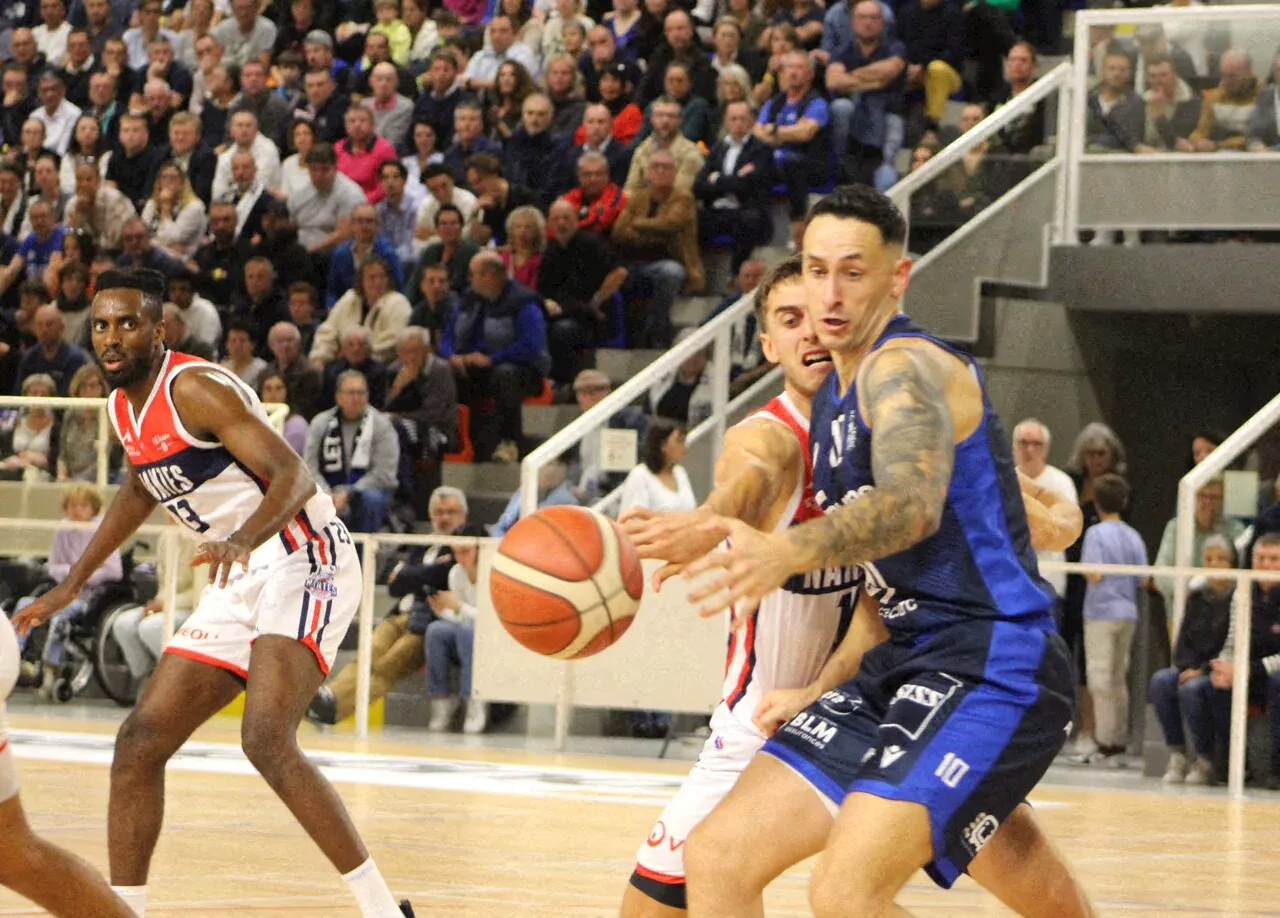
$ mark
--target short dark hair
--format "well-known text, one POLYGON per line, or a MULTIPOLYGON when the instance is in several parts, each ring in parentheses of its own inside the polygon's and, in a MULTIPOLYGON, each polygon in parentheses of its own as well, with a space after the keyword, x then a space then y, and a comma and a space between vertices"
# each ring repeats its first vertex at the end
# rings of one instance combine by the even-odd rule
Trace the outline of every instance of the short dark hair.
POLYGON ((318 293, 315 287, 311 284, 305 281, 295 281, 288 286, 288 294, 290 297, 296 294, 305 294, 313 305, 318 305, 318 293))
POLYGON ((1258 536, 1253 544, 1252 549, 1261 546, 1280 546, 1280 532, 1276 531, 1266 532, 1258 536))
POLYGON ((468 171, 475 170, 481 177, 502 176, 502 162, 494 153, 475 153, 465 161, 465 167, 468 171))
POLYGON ((841 219, 854 220, 876 226, 880 231, 885 244, 904 245, 906 238, 906 221, 897 205, 884 194, 867 185, 842 185, 819 200, 810 210, 808 220, 812 221, 818 217, 828 215, 841 219))
POLYGON ((1114 473, 1106 473, 1097 477, 1093 483, 1093 501, 1100 513, 1122 513, 1127 506, 1130 494, 1130 488, 1128 482, 1121 476, 1114 473))
POLYGON ((458 62, 455 56, 447 50, 440 49, 433 52, 430 56, 428 65, 432 64, 438 60, 448 62, 456 71, 458 68, 458 62))
POLYGON ((232 319, 227 324, 224 330, 223 340, 225 341, 228 335, 233 332, 239 332, 243 333, 251 339, 255 336, 255 327, 243 319, 232 319))
POLYGON ((766 331, 767 302, 776 287, 788 282, 800 280, 802 275, 802 259, 799 254, 795 254, 774 265, 766 274, 756 289, 754 306, 758 330, 766 331))
POLYGON ((113 289, 130 289, 139 291, 142 296, 142 309, 152 323, 161 321, 163 316, 162 308, 166 290, 166 278, 160 271, 144 268, 126 268, 105 271, 98 278, 96 284, 96 292, 100 293, 113 289))
POLYGON ((430 163, 421 174, 421 180, 424 185, 430 180, 439 176, 446 175, 457 184, 457 179, 451 167, 442 162, 430 163))
POLYGON ((58 273, 59 281, 65 281, 70 278, 77 276, 84 282, 88 283, 88 270, 86 266, 78 262, 69 262, 63 264, 58 273))
POLYGON ((460 223, 465 224, 466 220, 461 211, 457 206, 451 203, 440 204, 433 222, 438 226, 441 216, 446 213, 453 213, 457 215, 460 223))
POLYGON ((685 431, 686 425, 680 421, 660 416, 654 416, 649 418, 641 446, 640 454, 642 463, 652 472, 658 474, 665 466, 665 460, 662 451, 662 447, 672 434, 678 430, 685 431))
POLYGON ((42 303, 48 303, 51 298, 50 292, 44 282, 40 280, 33 279, 24 281, 18 286, 18 291, 19 297, 26 296, 34 296, 39 298, 42 303))
POLYGON ((379 164, 378 171, 380 177, 383 170, 389 166, 396 170, 402 179, 407 179, 407 169, 404 164, 399 159, 389 158, 379 164))
POLYGON ((307 154, 305 160, 307 165, 323 165, 336 166, 336 153, 333 145, 327 142, 317 142, 307 154))

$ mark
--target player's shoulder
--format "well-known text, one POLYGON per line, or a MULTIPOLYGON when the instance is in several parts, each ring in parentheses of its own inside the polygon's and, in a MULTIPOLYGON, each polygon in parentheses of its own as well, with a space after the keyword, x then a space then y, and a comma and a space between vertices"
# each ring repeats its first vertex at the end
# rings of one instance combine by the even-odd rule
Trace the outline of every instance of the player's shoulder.
POLYGON ((182 408, 198 411, 243 409, 250 406, 246 388, 234 379, 229 371, 213 363, 193 358, 171 367, 169 385, 170 396, 176 408, 180 402, 182 408))
POLYGON ((782 466, 803 455, 803 446, 797 433, 780 418, 763 412, 754 415, 726 430, 724 445, 725 453, 738 452, 753 455, 771 464, 782 466))

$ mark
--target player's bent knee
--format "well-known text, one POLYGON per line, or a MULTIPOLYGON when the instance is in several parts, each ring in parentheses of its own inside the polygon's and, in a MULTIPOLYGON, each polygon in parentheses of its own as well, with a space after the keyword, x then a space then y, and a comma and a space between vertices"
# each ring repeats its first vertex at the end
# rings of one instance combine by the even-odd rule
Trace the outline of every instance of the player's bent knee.
POLYGON ((245 717, 242 723, 241 736, 241 748, 255 769, 269 781, 298 756, 293 732, 275 719, 259 717, 245 717))
POLYGON ((164 732, 159 722, 139 709, 135 709, 124 722, 117 734, 112 764, 113 771, 162 765, 169 759, 175 750, 165 739, 164 732))

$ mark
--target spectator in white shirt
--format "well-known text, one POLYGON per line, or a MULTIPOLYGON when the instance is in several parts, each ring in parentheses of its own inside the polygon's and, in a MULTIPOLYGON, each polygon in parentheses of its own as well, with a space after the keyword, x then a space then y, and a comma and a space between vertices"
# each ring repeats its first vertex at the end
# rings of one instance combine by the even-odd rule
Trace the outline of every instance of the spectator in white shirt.
POLYGON ((500 14, 493 17, 487 30, 493 49, 484 49, 472 57, 461 79, 462 87, 475 91, 492 87, 495 83, 499 67, 508 60, 519 62, 530 75, 536 77, 540 70, 540 64, 533 51, 526 45, 516 41, 516 29, 512 20, 507 14, 500 14))
POLYGON ((81 113, 81 109, 67 101, 65 97, 65 84, 61 76, 52 71, 48 71, 39 79, 39 92, 43 105, 32 112, 31 117, 43 123, 46 130, 45 147, 55 151, 61 156, 65 154, 73 133, 75 124, 81 113))
POLYGON ((213 29, 212 33, 225 49, 227 59, 238 66, 242 66, 251 59, 258 59, 269 66, 271 51, 277 38, 277 27, 269 20, 258 14, 261 4, 255 0, 232 0, 232 17, 222 22, 213 29))
POLYGON ((410 265, 415 261, 413 244, 418 212, 423 194, 420 184, 411 192, 407 183, 407 169, 402 161, 390 160, 382 163, 379 169, 379 178, 384 194, 383 198, 376 206, 381 233, 395 248, 402 265, 410 265))
POLYGON ((215 200, 221 199, 232 186, 232 156, 238 152, 252 155, 257 167, 257 176, 265 188, 271 189, 280 188, 282 181, 281 166, 278 147, 259 132, 257 118, 252 112, 241 111, 232 116, 229 133, 233 144, 219 156, 213 182, 212 194, 215 200))
MULTIPOLYGON (((1037 485, 1048 490, 1073 503, 1078 503, 1077 490, 1070 476, 1047 462, 1051 443, 1051 435, 1047 426, 1033 418, 1027 418, 1016 425, 1013 431, 1013 453, 1017 469, 1037 485)), ((1065 594, 1066 574, 1062 572, 1050 572, 1042 570, 1041 575, 1053 588, 1060 599, 1065 594)), ((1037 557, 1039 562, 1063 562, 1066 555, 1060 551, 1039 551, 1037 557)))
POLYGON ((687 452, 686 431, 683 424, 667 418, 653 417, 649 422, 641 448, 641 463, 630 472, 623 484, 619 508, 619 514, 637 506, 661 512, 692 511, 697 505, 687 473, 681 464, 687 452))
POLYGON ((42 24, 32 30, 39 52, 44 54, 49 66, 61 67, 66 55, 68 38, 71 31, 71 25, 66 20, 66 8, 64 0, 40 0, 39 7, 42 24))
POLYGON ((163 36, 173 45, 177 45, 179 38, 178 34, 169 29, 160 27, 162 0, 142 0, 138 7, 137 18, 139 25, 126 31, 123 38, 128 54, 128 66, 134 70, 145 69, 149 64, 149 44, 158 36, 163 36))
POLYGON ((452 171, 442 163, 429 165, 422 177, 422 184, 426 186, 428 193, 423 199, 418 212, 416 232, 418 251, 436 236, 435 223, 441 204, 452 204, 458 208, 464 225, 476 207, 477 198, 472 192, 456 186, 452 171))

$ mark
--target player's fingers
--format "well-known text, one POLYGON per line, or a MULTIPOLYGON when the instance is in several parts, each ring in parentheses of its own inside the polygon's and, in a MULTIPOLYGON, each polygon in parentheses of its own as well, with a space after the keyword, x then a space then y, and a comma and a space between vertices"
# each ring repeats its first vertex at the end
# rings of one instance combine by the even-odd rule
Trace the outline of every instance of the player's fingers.
POLYGON ((652 519, 656 516, 656 512, 648 508, 642 507, 635 507, 626 511, 620 516, 618 521, 624 528, 630 525, 636 526, 638 529, 640 524, 652 519))
POLYGON ((681 564, 667 564, 654 572, 651 583, 655 591, 660 592, 663 585, 666 581, 682 573, 685 565, 681 564))

